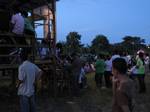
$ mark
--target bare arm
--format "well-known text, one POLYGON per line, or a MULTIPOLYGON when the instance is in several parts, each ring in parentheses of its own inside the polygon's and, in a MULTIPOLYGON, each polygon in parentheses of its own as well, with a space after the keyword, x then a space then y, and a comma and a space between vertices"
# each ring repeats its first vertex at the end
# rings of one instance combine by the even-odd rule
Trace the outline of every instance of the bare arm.
POLYGON ((43 71, 40 71, 37 77, 36 76, 36 80, 40 80, 41 77, 43 73, 43 71))
POLYGON ((39 71, 39 72, 34 83, 35 86, 38 82, 39 80, 41 83, 41 77, 43 73, 43 71, 39 71))
POLYGON ((34 83, 35 89, 36 92, 40 90, 42 86, 42 81, 41 77, 43 73, 43 71, 39 71, 39 73, 38 73, 34 83))
POLYGON ((113 94, 114 96, 117 88, 118 79, 113 76, 112 78, 113 88, 113 94))
POLYGON ((131 112, 129 107, 130 105, 129 97, 127 95, 125 91, 127 91, 126 86, 126 84, 122 82, 120 88, 120 93, 119 91, 117 95, 118 99, 117 100, 119 101, 117 101, 120 107, 123 111, 124 112, 131 112))
POLYGON ((122 105, 121 107, 123 111, 124 112, 130 112, 130 110, 128 106, 126 105, 122 105))
POLYGON ((17 80, 16 88, 17 86, 17 89, 22 82, 23 84, 23 81, 21 80, 17 80))
POLYGON ((21 84, 25 81, 25 77, 26 77, 24 70, 22 67, 19 67, 18 74, 18 78, 16 86, 17 87, 21 86, 19 85, 21 84))

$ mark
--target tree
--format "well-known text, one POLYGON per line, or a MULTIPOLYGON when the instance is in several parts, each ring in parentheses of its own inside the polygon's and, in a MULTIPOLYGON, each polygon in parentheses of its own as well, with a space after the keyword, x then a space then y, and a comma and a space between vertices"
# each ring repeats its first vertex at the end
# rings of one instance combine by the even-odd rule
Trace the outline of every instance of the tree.
POLYGON ((110 46, 109 41, 106 36, 102 35, 97 35, 92 42, 92 52, 98 53, 101 52, 108 52, 109 48, 109 44, 110 46))
POLYGON ((91 46, 87 45, 85 46, 83 46, 81 50, 82 50, 82 54, 87 54, 91 53, 90 49, 91 51, 91 46))
POLYGON ((122 39, 124 40, 123 43, 128 44, 134 44, 132 43, 140 45, 141 44, 145 43, 145 40, 140 38, 141 37, 134 37, 130 36, 126 36, 122 39))
POLYGON ((67 36, 66 38, 67 42, 66 43, 68 47, 69 51, 69 53, 71 53, 75 52, 80 53, 81 49, 82 45, 83 46, 80 41, 81 39, 81 35, 77 33, 79 32, 70 32, 67 36))
POLYGON ((138 37, 134 36, 136 37, 130 36, 126 36, 123 38, 123 42, 121 43, 122 45, 126 50, 127 51, 131 53, 133 53, 141 48, 142 48, 146 45, 144 45, 145 41, 144 39, 141 39, 141 37, 138 37))

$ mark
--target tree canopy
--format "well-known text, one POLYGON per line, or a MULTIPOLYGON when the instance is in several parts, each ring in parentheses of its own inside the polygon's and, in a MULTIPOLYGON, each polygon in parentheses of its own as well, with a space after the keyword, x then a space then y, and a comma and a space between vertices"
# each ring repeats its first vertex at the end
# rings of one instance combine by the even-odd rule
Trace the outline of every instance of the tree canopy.
POLYGON ((94 53, 99 53, 103 51, 106 52, 108 51, 109 47, 110 46, 109 41, 106 36, 102 35, 98 35, 93 39, 91 49, 93 50, 90 50, 94 53))
POLYGON ((70 32, 66 37, 66 42, 62 42, 62 43, 64 50, 63 50, 65 54, 70 54, 74 52, 79 53, 88 53, 97 54, 99 53, 112 54, 112 52, 116 50, 121 51, 125 51, 131 53, 129 54, 133 54, 138 51, 136 50, 143 49, 144 49, 148 51, 150 50, 150 48, 145 45, 145 40, 140 37, 134 36, 127 36, 123 37, 123 38, 122 42, 113 44, 110 43, 107 36, 101 34, 94 36, 96 37, 92 40, 91 45, 84 46, 84 44, 81 44, 81 38, 82 36, 77 32, 70 32))
POLYGON ((76 52, 80 52, 81 49, 79 48, 83 45, 81 45, 81 40, 80 42, 81 38, 81 36, 82 35, 78 34, 78 32, 71 32, 67 35, 66 40, 67 40, 66 43, 68 47, 69 52, 71 53, 76 52))

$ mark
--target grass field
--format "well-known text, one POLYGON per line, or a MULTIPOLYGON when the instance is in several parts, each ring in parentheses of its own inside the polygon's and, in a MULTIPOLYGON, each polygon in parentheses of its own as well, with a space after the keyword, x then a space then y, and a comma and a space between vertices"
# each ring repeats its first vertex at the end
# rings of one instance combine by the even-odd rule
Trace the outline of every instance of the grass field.
MULTIPOLYGON (((69 97, 69 96, 54 98, 51 96, 48 97, 47 95, 43 96, 38 96, 37 105, 37 112, 111 112, 112 96, 112 90, 110 89, 100 89, 96 87, 94 79, 94 74, 89 74, 87 75, 88 83, 88 88, 81 90, 81 95, 78 97, 69 97)), ((146 78, 147 93, 145 94, 137 94, 136 97, 136 104, 134 112, 150 112, 150 77, 148 74, 146 78)), ((0 97, 0 112, 19 112, 18 109, 18 98, 4 97, 0 97)))

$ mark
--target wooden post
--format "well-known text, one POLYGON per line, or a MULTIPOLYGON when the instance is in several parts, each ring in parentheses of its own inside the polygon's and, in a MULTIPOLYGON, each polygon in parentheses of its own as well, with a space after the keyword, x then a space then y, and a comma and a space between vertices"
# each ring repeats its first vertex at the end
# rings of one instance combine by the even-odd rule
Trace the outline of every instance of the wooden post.
POLYGON ((53 47, 55 51, 56 47, 56 0, 52 0, 52 12, 53 16, 52 23, 52 28, 53 38, 52 36, 53 40, 53 47))
POLYGON ((57 66, 56 61, 56 57, 55 59, 56 51, 56 0, 52 0, 52 13, 53 17, 52 22, 52 34, 53 32, 52 42, 53 54, 54 52, 53 56, 54 64, 54 75, 53 73, 54 77, 54 97, 58 96, 57 95, 57 83, 56 70, 56 64, 57 66))
MULTIPOLYGON (((35 62, 35 54, 36 56, 35 52, 36 54, 36 32, 34 36, 35 36, 35 37, 32 36, 28 39, 32 42, 30 43, 32 47, 31 48, 31 56, 32 54, 31 58, 32 56, 32 61, 35 62)), ((31 12, 32 22, 33 27, 35 30, 34 18, 33 9, 31 12)))

